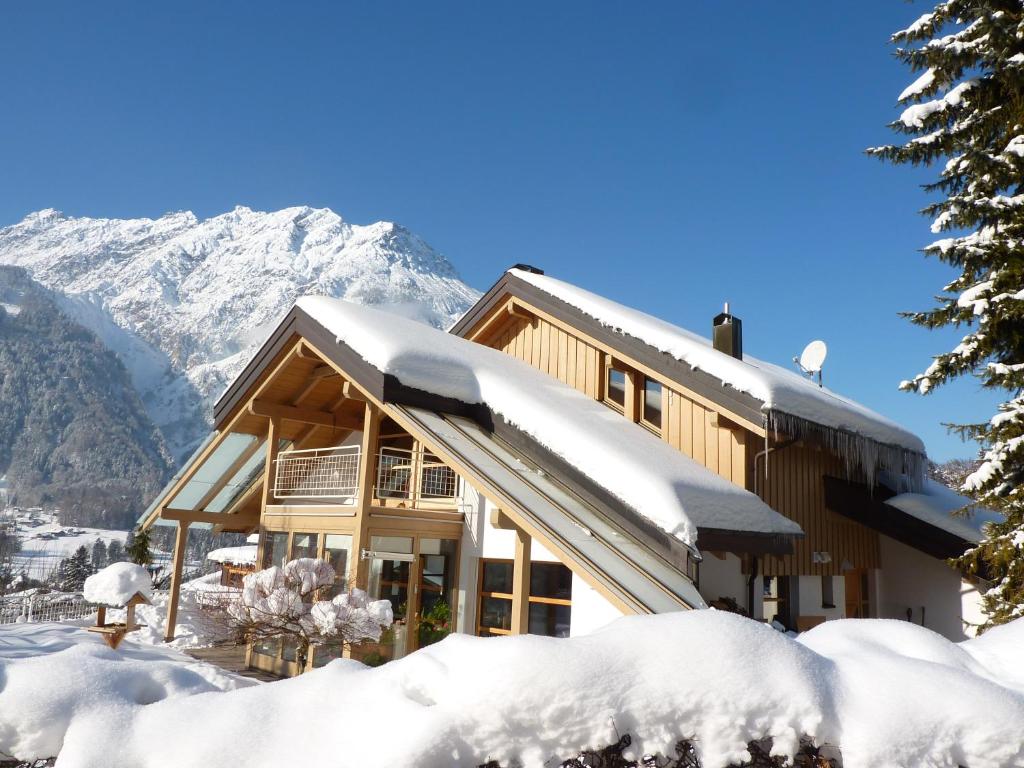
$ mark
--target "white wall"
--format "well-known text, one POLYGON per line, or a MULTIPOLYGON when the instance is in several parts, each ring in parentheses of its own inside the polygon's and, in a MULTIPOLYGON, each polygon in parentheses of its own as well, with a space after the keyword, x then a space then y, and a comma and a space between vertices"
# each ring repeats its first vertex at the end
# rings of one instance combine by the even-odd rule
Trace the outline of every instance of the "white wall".
MULTIPOLYGON (((456 628, 458 632, 475 633, 478 596, 479 559, 513 559, 515 552, 515 531, 492 528, 490 515, 496 506, 464 484, 459 500, 465 521, 460 557, 459 580, 459 606, 456 628)), ((578 576, 573 573, 570 635, 585 634, 622 615, 610 602, 578 576)), ((558 558, 539 542, 533 541, 531 545, 531 562, 559 562, 558 558)))
POLYGON ((833 608, 826 608, 823 604, 823 585, 821 576, 799 576, 799 616, 823 616, 828 620, 843 618, 845 614, 845 579, 839 575, 831 577, 833 592, 833 608))
MULTIPOLYGON (((698 573, 699 591, 707 603, 723 597, 731 597, 743 608, 749 610, 748 602, 749 598, 747 582, 747 576, 742 573, 742 564, 740 558, 732 554, 727 554, 724 560, 703 551, 698 573)), ((755 614, 760 611, 760 579, 755 585, 755 614)))
POLYGON ((911 622, 922 625, 922 606, 924 615, 924 626, 956 642, 966 638, 963 623, 964 607, 961 598, 961 579, 959 574, 944 561, 934 558, 881 534, 881 568, 877 575, 877 614, 879 618, 907 619, 907 609, 911 609, 911 622))

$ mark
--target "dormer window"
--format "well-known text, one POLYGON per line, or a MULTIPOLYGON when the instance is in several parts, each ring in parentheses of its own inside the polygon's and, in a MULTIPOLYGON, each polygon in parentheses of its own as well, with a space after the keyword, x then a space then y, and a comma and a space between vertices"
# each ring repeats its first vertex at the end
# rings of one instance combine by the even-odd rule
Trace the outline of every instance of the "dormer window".
POLYGON ((625 371, 612 367, 607 367, 606 396, 607 401, 617 406, 621 409, 625 409, 627 379, 625 371))
POLYGON ((645 377, 643 381, 641 418, 645 425, 660 431, 662 424, 663 400, 663 388, 661 383, 645 377))

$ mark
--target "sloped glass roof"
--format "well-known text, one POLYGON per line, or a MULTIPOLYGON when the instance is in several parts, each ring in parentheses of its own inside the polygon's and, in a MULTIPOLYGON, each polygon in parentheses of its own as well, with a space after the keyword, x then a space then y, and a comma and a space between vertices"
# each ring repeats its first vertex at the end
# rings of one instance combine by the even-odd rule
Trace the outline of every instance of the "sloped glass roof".
POLYGON ((237 433, 231 433, 226 436, 223 441, 213 452, 194 475, 166 506, 171 509, 194 511, 203 498, 221 479, 244 453, 255 445, 258 438, 252 435, 237 433))

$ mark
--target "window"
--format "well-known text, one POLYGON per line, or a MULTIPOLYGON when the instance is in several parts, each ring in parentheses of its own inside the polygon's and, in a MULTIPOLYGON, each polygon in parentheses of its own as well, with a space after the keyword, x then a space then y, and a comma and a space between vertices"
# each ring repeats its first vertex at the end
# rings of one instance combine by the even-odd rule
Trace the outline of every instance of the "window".
MULTIPOLYGON (((567 567, 559 563, 532 562, 530 569, 530 587, 528 615, 528 633, 533 634, 567 638, 570 629, 571 609, 572 574, 567 567)), ((480 596, 477 634, 483 636, 512 634, 512 618, 514 564, 509 560, 482 560, 481 564, 480 581, 480 596)))
POLYGON ((622 408, 625 408, 626 392, 626 375, 625 371, 611 367, 607 367, 606 394, 606 400, 622 408))
POLYGON ((318 535, 314 533, 294 533, 292 538, 291 555, 291 560, 302 558, 316 558, 318 555, 318 535))
POLYGON ((350 553, 352 545, 352 536, 345 534, 325 534, 325 546, 324 558, 333 566, 336 576, 336 580, 329 593, 329 598, 346 591, 350 553))
POLYGON ((822 601, 822 608, 835 608, 833 577, 830 575, 821 575, 822 601))
POLYGON ((282 567, 285 564, 287 555, 288 533, 282 532, 274 532, 264 534, 263 556, 262 567, 267 568, 274 566, 282 567))
POLYGON ((660 431, 662 424, 663 392, 662 385, 658 382, 645 377, 643 389, 642 419, 645 424, 660 431))
POLYGON ((777 621, 788 628, 789 620, 789 577, 767 576, 764 578, 763 601, 763 608, 764 620, 768 622, 777 621))

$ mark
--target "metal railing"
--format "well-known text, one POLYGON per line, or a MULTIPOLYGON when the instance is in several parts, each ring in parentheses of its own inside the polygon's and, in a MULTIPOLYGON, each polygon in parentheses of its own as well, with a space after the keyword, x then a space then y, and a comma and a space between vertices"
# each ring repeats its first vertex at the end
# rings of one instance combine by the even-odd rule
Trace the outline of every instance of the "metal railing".
POLYGON ((274 497, 281 498, 355 498, 358 488, 359 461, 361 450, 358 445, 311 449, 282 451, 278 456, 275 463, 274 497))
POLYGON ((0 597, 0 625, 22 623, 46 623, 85 619, 94 616, 97 609, 95 605, 87 602, 80 593, 45 593, 28 596, 13 596, 0 597))
POLYGON ((399 499, 416 501, 444 501, 454 499, 457 494, 457 474, 432 454, 422 449, 414 450, 390 447, 382 447, 378 454, 377 459, 375 495, 380 499, 399 499))

